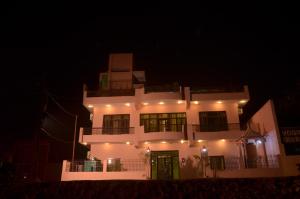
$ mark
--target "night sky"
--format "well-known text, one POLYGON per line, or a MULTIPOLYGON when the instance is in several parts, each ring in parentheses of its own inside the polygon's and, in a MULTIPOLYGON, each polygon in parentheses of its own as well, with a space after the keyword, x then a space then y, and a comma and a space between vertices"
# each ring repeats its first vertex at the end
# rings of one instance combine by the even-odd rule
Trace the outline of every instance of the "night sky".
MULTIPOLYGON (((299 65, 299 33, 297 21, 292 10, 286 10, 279 4, 274 4, 265 9, 266 5, 253 9, 246 6, 239 10, 234 9, 220 10, 201 8, 193 15, 171 16, 159 16, 149 15, 151 10, 139 16, 106 16, 90 17, 86 15, 73 17, 74 11, 70 14, 38 16, 19 15, 23 5, 10 7, 1 19, 1 42, 0 46, 1 62, 1 97, 4 101, 1 113, 1 122, 5 127, 0 131, 8 136, 14 134, 25 135, 30 134, 36 125, 42 105, 45 101, 45 97, 42 93, 46 90, 57 96, 58 100, 72 112, 81 112, 79 105, 82 103, 82 84, 86 82, 90 88, 96 87, 99 72, 107 70, 108 54, 114 52, 134 52, 134 66, 136 70, 145 70, 148 84, 156 84, 178 82, 182 85, 197 86, 249 85, 252 99, 258 103, 282 91, 300 79, 296 69, 299 65)), ((61 9, 58 13, 64 13, 61 9)))

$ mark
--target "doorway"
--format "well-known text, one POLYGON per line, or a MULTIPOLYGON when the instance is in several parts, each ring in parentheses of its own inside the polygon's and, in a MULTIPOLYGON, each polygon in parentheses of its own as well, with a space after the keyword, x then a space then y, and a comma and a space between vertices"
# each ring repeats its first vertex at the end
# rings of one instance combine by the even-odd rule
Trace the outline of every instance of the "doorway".
POLYGON ((179 155, 178 157, 179 152, 177 151, 151 151, 151 178, 153 179, 164 180, 179 179, 179 155))
POLYGON ((257 152, 256 145, 253 143, 247 143, 246 145, 247 161, 247 167, 250 168, 257 168, 257 152))

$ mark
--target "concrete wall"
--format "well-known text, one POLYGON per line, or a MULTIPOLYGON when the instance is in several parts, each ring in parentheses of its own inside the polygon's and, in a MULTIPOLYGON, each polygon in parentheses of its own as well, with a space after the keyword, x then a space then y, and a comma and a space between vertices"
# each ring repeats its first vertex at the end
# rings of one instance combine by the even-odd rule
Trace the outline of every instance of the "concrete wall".
POLYGON ((62 170, 61 181, 69 181, 88 180, 117 180, 121 179, 124 180, 128 179, 131 180, 146 180, 146 171, 136 171, 116 172, 68 172, 67 170, 68 166, 68 162, 64 159, 62 170))
MULTIPOLYGON (((282 171, 282 175, 287 176, 294 176, 299 175, 296 164, 300 162, 300 156, 286 156, 284 151, 284 147, 281 142, 279 129, 278 127, 276 115, 273 103, 270 99, 252 118, 252 128, 260 132, 266 136, 266 151, 268 155, 279 155, 281 162, 282 171)), ((261 153, 261 149, 259 149, 259 153, 261 153)))
POLYGON ((191 158, 195 155, 200 155, 200 151, 204 145, 208 151, 208 155, 223 155, 227 157, 235 156, 236 158, 238 155, 238 149, 235 143, 230 141, 222 140, 217 140, 215 141, 204 141, 200 143, 196 143, 195 146, 191 147, 189 146, 188 142, 181 143, 177 142, 169 143, 151 142, 148 144, 143 144, 137 148, 133 145, 119 144, 106 144, 108 143, 100 144, 91 144, 91 155, 99 159, 104 160, 110 158, 137 159, 142 159, 148 147, 152 151, 175 150, 179 150, 179 158, 186 158, 190 157, 191 158))
POLYGON ((278 155, 282 153, 282 150, 280 150, 279 145, 279 135, 276 129, 277 124, 275 123, 275 119, 273 115, 272 105, 270 99, 259 111, 255 113, 251 119, 251 128, 256 131, 261 133, 262 135, 266 135, 266 143, 265 143, 267 155, 278 155))
POLYGON ((199 104, 192 104, 190 105, 190 109, 188 110, 189 114, 188 113, 189 118, 188 119, 190 124, 199 124, 199 112, 208 111, 226 111, 226 112, 228 123, 239 123, 238 109, 238 105, 237 102, 230 102, 216 103, 216 101, 211 101, 213 102, 199 102, 199 104))

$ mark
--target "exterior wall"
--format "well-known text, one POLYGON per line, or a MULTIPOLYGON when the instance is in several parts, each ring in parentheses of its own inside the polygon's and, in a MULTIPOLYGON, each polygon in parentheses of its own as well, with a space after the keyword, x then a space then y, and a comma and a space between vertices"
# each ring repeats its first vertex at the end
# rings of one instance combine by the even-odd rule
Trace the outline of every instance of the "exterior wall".
POLYGON ((125 179, 146 180, 146 178, 145 171, 137 171, 117 172, 68 172, 67 170, 68 166, 68 162, 65 160, 62 167, 61 181, 68 181, 87 180, 112 180, 125 179))
MULTIPOLYGON (((181 178, 198 177, 194 173, 196 166, 191 170, 185 166, 182 161, 190 161, 194 165, 198 163, 194 156, 200 156, 201 150, 204 146, 207 148, 209 156, 223 155, 225 157, 239 157, 239 149, 234 140, 242 134, 240 130, 217 132, 207 132, 207 136, 200 143, 196 140, 192 140, 192 124, 199 125, 199 111, 226 111, 227 119, 228 123, 239 123, 238 106, 239 100, 244 99, 247 93, 238 94, 239 99, 228 98, 228 94, 204 94, 211 97, 204 100, 199 99, 199 96, 194 96, 199 100, 199 104, 190 103, 190 96, 186 96, 182 101, 182 92, 169 92, 145 93, 144 88, 135 89, 135 96, 103 97, 92 97, 83 99, 86 106, 90 104, 93 105, 93 127, 102 127, 103 123, 103 115, 110 114, 130 114, 130 127, 134 127, 134 134, 120 135, 83 135, 83 141, 90 145, 90 155, 104 162, 111 158, 120 158, 124 160, 144 160, 146 151, 148 147, 152 151, 179 150, 179 159, 181 167, 181 178), (188 140, 185 140, 184 132, 156 132, 144 133, 144 128, 140 124, 140 114, 149 113, 175 113, 177 112, 185 112, 187 119, 187 128, 188 140), (222 100, 222 103, 217 103, 217 100, 222 100), (126 106, 125 103, 130 103, 130 106, 126 106), (159 104, 159 102, 164 102, 164 104, 159 104), (130 145, 125 143, 130 141, 130 145), (144 105, 145 101, 149 104, 144 105), (168 143, 162 143, 163 140, 168 143), (108 108, 107 104, 111 104, 108 108)), ((106 174, 102 174, 96 173, 97 177, 91 177, 91 179, 100 178, 107 178, 106 174)), ((127 179, 127 172, 115 172, 123 176, 122 179, 127 179)), ((84 176, 94 175, 93 172, 83 172, 92 174, 81 174, 84 176)), ((75 176, 74 172, 68 172, 75 177, 79 179, 81 175, 75 176)), ((213 173, 208 169, 208 175, 212 177, 213 173)), ((141 179, 136 176, 130 179, 141 179)), ((189 89, 185 89, 185 93, 189 93, 189 89)), ((225 170, 222 175, 227 176, 225 170)), ((116 178, 111 174, 112 180, 116 178)), ((143 175, 145 179, 146 170, 143 175)))
POLYGON ((226 111, 227 119, 228 123, 239 123, 238 108, 238 104, 233 102, 227 102, 219 104, 214 101, 210 102, 201 102, 198 104, 191 104, 190 106, 189 113, 189 117, 188 119, 191 124, 199 124, 199 112, 206 111, 226 111))
POLYGON ((267 135, 266 142, 266 151, 268 155, 280 155, 282 171, 284 176, 294 176, 299 175, 299 172, 296 165, 300 163, 300 156, 286 156, 284 151, 284 147, 282 143, 281 144, 280 134, 278 126, 274 107, 273 103, 270 99, 252 118, 253 125, 252 126, 254 129, 266 135, 267 135))
POLYGON ((152 142, 148 144, 144 144, 137 149, 134 145, 118 144, 91 144, 91 156, 95 157, 99 159, 103 160, 111 158, 136 159, 143 159, 147 148, 148 148, 152 151, 179 150, 179 159, 183 158, 188 159, 188 158, 193 159, 193 156, 196 155, 200 156, 200 153, 203 146, 207 147, 208 155, 223 155, 226 157, 239 156, 238 148, 234 142, 227 141, 221 140, 217 140, 215 141, 205 141, 196 144, 192 147, 189 146, 188 142, 182 143, 176 142, 178 143, 154 143, 152 142), (123 152, 126 151, 126 153, 123 152))
POLYGON ((93 126, 94 127, 102 127, 103 123, 103 117, 104 115, 123 114, 130 114, 130 127, 135 127, 137 123, 135 115, 135 109, 132 105, 128 107, 123 104, 119 104, 121 105, 113 105, 110 107, 102 106, 104 105, 97 107, 99 106, 94 107, 93 126))
POLYGON ((271 101, 268 101, 259 111, 254 114, 251 120, 251 128, 256 131, 261 133, 262 135, 266 135, 266 143, 265 143, 267 155, 278 155, 282 153, 282 149, 279 148, 279 132, 277 132, 276 127, 275 119, 273 115, 272 104, 271 106, 271 101))

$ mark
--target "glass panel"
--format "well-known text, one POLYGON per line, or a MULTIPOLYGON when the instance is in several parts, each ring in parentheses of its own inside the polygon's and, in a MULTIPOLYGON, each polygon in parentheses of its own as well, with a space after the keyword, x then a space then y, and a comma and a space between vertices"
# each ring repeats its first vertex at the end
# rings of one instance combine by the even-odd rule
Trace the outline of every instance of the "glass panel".
POLYGON ((157 156, 153 154, 151 154, 151 179, 157 179, 157 156))
POLYGON ((128 114, 120 114, 118 115, 104 115, 103 120, 103 134, 116 134, 125 133, 129 133, 130 115, 128 114))
POLYGON ((121 167, 120 158, 116 158, 114 159, 108 159, 107 168, 107 170, 108 172, 113 171, 121 171, 121 167))
POLYGON ((150 119, 149 122, 149 130, 150 132, 154 132, 158 131, 157 119, 150 119))
POLYGON ((149 118, 149 115, 147 114, 141 114, 140 117, 141 119, 145 119, 149 118))
POLYGON ((140 124, 144 126, 145 132, 157 132, 174 131, 181 132, 183 128, 182 129, 182 125, 186 123, 185 113, 160 113, 158 114, 155 113, 151 114, 141 114, 140 117, 140 124), (146 118, 145 115, 149 115, 149 118, 146 118))
POLYGON ((173 173, 173 179, 178 179, 180 178, 179 173, 179 157, 173 157, 172 159, 173 173))
POLYGON ((226 113, 225 111, 210 111, 208 112, 199 112, 200 127, 200 131, 221 131, 228 130, 228 127, 226 113))
POLYGON ((225 165, 224 156, 209 156, 210 163, 210 167, 213 171, 214 169, 217 170, 223 170, 225 169, 225 165))
POLYGON ((149 114, 149 118, 157 118, 157 114, 149 114))

